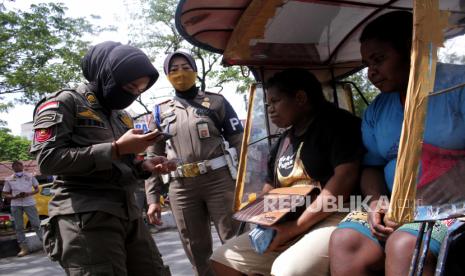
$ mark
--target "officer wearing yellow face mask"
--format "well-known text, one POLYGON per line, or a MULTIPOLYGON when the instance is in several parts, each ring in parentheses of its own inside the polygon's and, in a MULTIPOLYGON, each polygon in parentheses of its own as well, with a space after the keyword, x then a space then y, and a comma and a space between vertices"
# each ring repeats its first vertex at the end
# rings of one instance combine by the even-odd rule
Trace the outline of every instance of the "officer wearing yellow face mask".
POLYGON ((164 65, 164 71, 175 90, 175 97, 154 107, 154 115, 152 129, 156 128, 173 136, 163 144, 157 144, 150 148, 148 154, 162 155, 179 160, 177 170, 163 177, 154 176, 146 182, 147 200, 149 205, 148 218, 151 223, 159 223, 161 209, 159 204, 160 192, 163 182, 169 183, 169 194, 171 207, 186 254, 194 268, 196 275, 213 275, 209 262, 209 258, 212 253, 212 241, 210 231, 210 219, 214 222, 222 243, 234 236, 238 225, 232 218, 232 208, 235 183, 237 160, 242 140, 243 128, 235 112, 227 100, 221 95, 200 90, 195 84, 197 76, 197 69, 194 59, 188 54, 178 51, 167 56, 164 65))

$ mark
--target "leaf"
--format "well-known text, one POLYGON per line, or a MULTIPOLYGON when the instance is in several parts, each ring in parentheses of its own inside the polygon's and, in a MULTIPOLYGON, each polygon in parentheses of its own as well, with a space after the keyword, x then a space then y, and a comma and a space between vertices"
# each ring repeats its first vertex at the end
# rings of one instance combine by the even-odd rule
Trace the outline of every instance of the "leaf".
POLYGON ((0 148, 0 161, 26 160, 31 160, 32 156, 28 153, 31 145, 31 142, 24 138, 17 136, 11 135, 9 129, 5 128, 0 128, 0 144, 2 145, 0 148))
POLYGON ((53 92, 70 84, 80 81, 81 75, 80 60, 90 45, 83 37, 95 34, 106 29, 91 25, 85 18, 73 18, 65 16, 66 8, 62 3, 43 3, 30 6, 29 11, 0 9, 0 22, 1 26, 0 39, 0 93, 0 99, 4 100, 3 96, 7 94, 15 94, 16 102, 27 103, 35 103, 47 93, 53 92))

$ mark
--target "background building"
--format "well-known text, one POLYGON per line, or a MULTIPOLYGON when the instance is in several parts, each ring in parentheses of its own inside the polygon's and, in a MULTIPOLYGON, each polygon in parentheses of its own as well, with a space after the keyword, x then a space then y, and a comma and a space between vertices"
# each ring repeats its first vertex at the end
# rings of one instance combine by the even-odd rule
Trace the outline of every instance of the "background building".
POLYGON ((32 141, 33 137, 33 121, 29 121, 31 122, 28 122, 21 124, 21 131, 20 136, 29 140, 30 141, 32 141))

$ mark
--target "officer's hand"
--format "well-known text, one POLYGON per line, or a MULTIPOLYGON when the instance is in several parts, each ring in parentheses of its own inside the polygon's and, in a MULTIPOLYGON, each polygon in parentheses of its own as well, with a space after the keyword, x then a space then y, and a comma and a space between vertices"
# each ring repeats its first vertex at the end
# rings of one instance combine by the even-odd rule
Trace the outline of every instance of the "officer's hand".
POLYGON ((164 224, 163 223, 161 219, 161 205, 158 203, 152 203, 154 204, 150 204, 148 209, 147 214, 148 219, 151 224, 160 225, 164 224))
POLYGON ((120 155, 143 152, 147 147, 163 140, 163 136, 160 131, 157 130, 144 134, 142 129, 130 129, 117 140, 116 143, 118 147, 120 155))
POLYGON ((145 171, 148 171, 153 173, 162 174, 168 173, 175 170, 177 166, 177 162, 174 160, 169 160, 165 157, 161 156, 157 156, 146 160, 143 162, 142 167, 145 171))

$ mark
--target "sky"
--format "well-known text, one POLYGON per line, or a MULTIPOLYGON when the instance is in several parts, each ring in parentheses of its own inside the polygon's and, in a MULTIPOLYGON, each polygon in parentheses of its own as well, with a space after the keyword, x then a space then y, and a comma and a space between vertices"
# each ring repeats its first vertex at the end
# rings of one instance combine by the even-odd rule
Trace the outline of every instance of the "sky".
MULTIPOLYGON (((53 2, 63 2, 68 8, 67 15, 73 17, 86 17, 91 22, 99 26, 113 25, 119 28, 117 32, 104 32, 95 37, 89 38, 93 45, 108 40, 118 41, 125 43, 129 41, 128 32, 128 28, 129 16, 126 8, 125 3, 133 7, 138 1, 134 0, 63 0, 53 2), (100 16, 100 20, 94 20, 90 18, 91 14, 100 16)), ((15 107, 10 109, 7 113, 0 113, 0 119, 7 121, 7 127, 11 130, 14 135, 20 135, 21 129, 21 124, 32 121, 33 105, 15 105, 15 107)), ((155 67, 161 72, 160 77, 156 84, 148 91, 143 94, 144 102, 153 96, 168 95, 171 91, 171 87, 163 73, 162 66, 163 60, 156 60, 155 67)), ((232 84, 225 87, 222 93, 234 107, 240 119, 246 118, 246 109, 243 95, 239 95, 235 93, 235 88, 232 84)), ((465 37, 463 36, 446 43, 449 52, 455 52, 461 55, 465 55, 465 37)), ((6 1, 3 3, 8 7, 15 7, 20 9, 24 9, 29 7, 31 3, 37 3, 46 2, 47 0, 34 1, 28 0, 15 0, 14 2, 6 1)), ((135 103, 128 108, 137 113, 142 113, 143 109, 139 104, 135 103)))
MULTIPOLYGON (((121 0, 75 0, 47 1, 15 0, 15 2, 5 1, 5 6, 21 9, 26 9, 32 4, 47 2, 63 2, 68 8, 67 15, 71 17, 85 17, 93 24, 102 26, 113 25, 119 28, 117 32, 104 32, 95 37, 89 38, 93 45, 104 41, 111 40, 125 43, 129 42, 128 29, 129 16, 126 11, 125 1, 121 0), (94 20, 90 18, 91 14, 100 16, 100 20, 94 20)), ((32 121, 34 105, 19 105, 17 104, 6 113, 0 113, 0 118, 8 123, 7 127, 11 130, 13 135, 20 135, 21 131, 21 124, 32 121)), ((157 96, 169 95, 172 90, 171 86, 163 73, 162 66, 163 60, 155 60, 155 66, 160 73, 159 79, 154 86, 142 95, 144 102, 152 97, 157 96)), ((246 112, 243 95, 235 94, 235 85, 226 85, 222 93, 235 109, 240 119, 246 118, 246 112)), ((144 112, 143 108, 136 102, 128 108, 137 113, 144 112)), ((136 0, 127 0, 126 3, 136 2, 136 0)))

